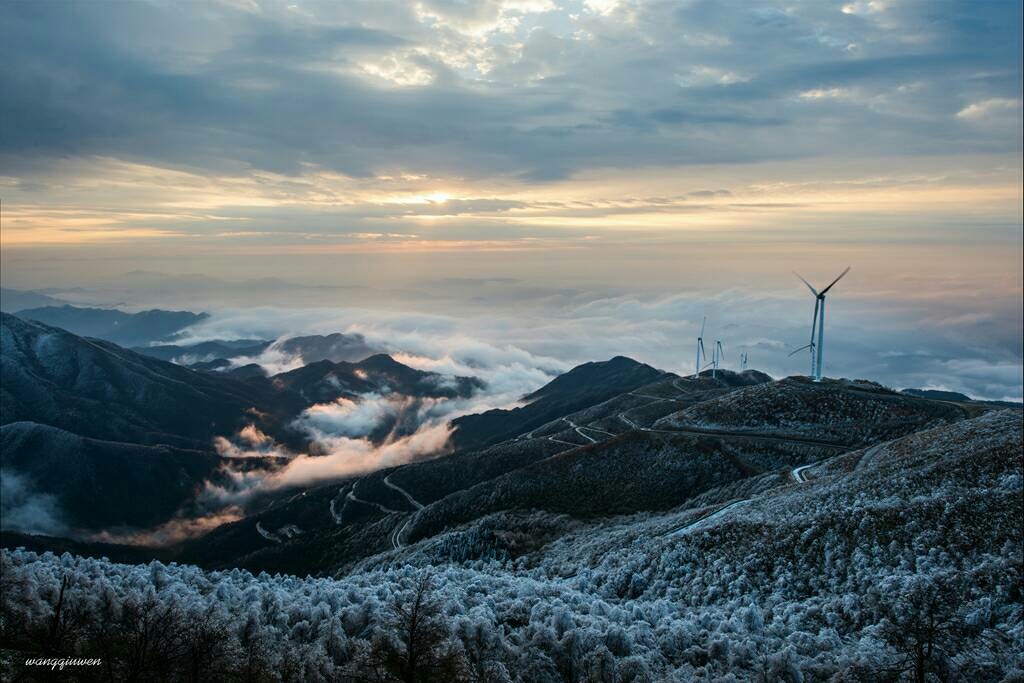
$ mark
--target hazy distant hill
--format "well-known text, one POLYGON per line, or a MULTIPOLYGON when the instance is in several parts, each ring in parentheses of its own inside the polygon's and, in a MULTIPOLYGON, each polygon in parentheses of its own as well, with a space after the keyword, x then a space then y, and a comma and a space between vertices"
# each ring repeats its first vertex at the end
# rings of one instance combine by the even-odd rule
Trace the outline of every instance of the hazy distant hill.
POLYGON ((291 337, 275 341, 253 339, 235 340, 214 340, 189 345, 167 344, 133 347, 134 351, 197 369, 210 370, 225 370, 231 367, 230 360, 240 358, 255 358, 269 350, 288 357, 301 357, 302 362, 306 365, 323 361, 338 362, 357 362, 380 353, 380 349, 370 346, 362 335, 336 333, 328 335, 314 335, 291 337))
POLYGON ((273 347, 287 354, 300 354, 305 364, 326 360, 337 363, 342 362, 358 362, 377 354, 381 354, 381 350, 368 344, 363 335, 356 333, 335 333, 328 335, 310 335, 287 338, 275 343, 273 347))
POLYGON ((6 312, 11 313, 24 309, 54 306, 62 306, 66 302, 43 293, 5 288, 0 288, 0 312, 6 312))
POLYGON ((127 313, 112 309, 87 308, 64 305, 18 310, 15 314, 24 319, 33 320, 64 329, 79 335, 93 337, 110 341, 122 346, 138 346, 169 339, 182 330, 209 317, 206 313, 194 313, 186 311, 169 311, 156 309, 137 313, 127 313))
POLYGON ((963 402, 968 402, 972 400, 969 396, 958 392, 935 390, 926 390, 909 388, 903 390, 902 393, 914 396, 940 400, 963 402))
POLYGON ((449 377, 412 368, 396 361, 386 354, 378 354, 355 363, 324 360, 313 362, 295 370, 272 376, 273 384, 296 392, 313 402, 329 402, 343 396, 349 397, 373 391, 382 394, 397 394, 414 397, 453 398, 468 397, 485 385, 476 377, 449 377))
POLYGON ((993 401, 974 399, 964 394, 957 392, 926 389, 917 389, 909 388, 902 390, 901 393, 914 396, 936 400, 969 403, 982 403, 1013 408, 1022 406, 1020 402, 1003 401, 997 400, 993 401))
POLYGON ((257 356, 269 346, 272 342, 256 339, 245 339, 243 340, 216 340, 187 345, 165 344, 133 347, 131 350, 141 354, 187 366, 241 357, 257 356))

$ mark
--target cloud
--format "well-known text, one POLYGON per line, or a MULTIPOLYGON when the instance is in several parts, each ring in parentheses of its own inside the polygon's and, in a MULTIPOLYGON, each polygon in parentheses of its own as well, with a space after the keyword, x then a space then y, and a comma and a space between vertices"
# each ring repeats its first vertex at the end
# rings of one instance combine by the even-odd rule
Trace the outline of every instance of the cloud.
POLYGON ((232 439, 222 436, 215 437, 213 443, 214 450, 220 455, 227 458, 264 458, 268 457, 289 458, 294 454, 276 444, 272 437, 265 434, 251 423, 239 431, 232 439))
POLYGON ((6 168, 20 175, 36 175, 63 159, 102 156, 206 173, 265 172, 294 175, 312 167, 361 178, 398 171, 450 176, 556 179, 591 169, 776 159, 781 155, 842 157, 890 149, 877 134, 878 119, 850 107, 843 112, 846 136, 807 136, 827 124, 790 106, 791 93, 842 90, 857 81, 895 90, 913 76, 928 94, 884 118, 907 138, 906 150, 976 150, 986 139, 932 119, 969 96, 973 106, 1019 99, 1017 9, 1010 3, 987 3, 970 9, 970 22, 953 6, 941 17, 918 2, 890 8, 878 1, 844 5, 846 15, 810 1, 791 3, 784 12, 761 6, 732 12, 703 3, 626 6, 611 2, 595 4, 588 13, 554 2, 383 2, 370 5, 310 7, 294 12, 265 2, 256 13, 221 5, 203 14, 188 5, 138 4, 127 10, 99 3, 5 3, 0 54, 5 67, 0 145, 6 168), (703 129, 668 130, 615 124, 608 102, 636 102, 645 110, 704 125, 703 129), (761 136, 758 121, 778 122, 776 135, 761 136), (665 82, 685 84, 686 106, 665 82), (722 137, 707 126, 730 125, 722 137), (696 39, 678 40, 680 29, 696 39))
POLYGON ((326 438, 323 442, 326 451, 325 455, 299 457, 278 473, 274 474, 262 483, 262 487, 271 489, 295 486, 308 486, 319 481, 335 479, 399 465, 425 458, 436 457, 445 454, 451 430, 447 424, 435 424, 422 427, 412 434, 388 442, 380 446, 373 446, 368 440, 343 437, 326 438))
MULTIPOLYGON (((393 352, 395 359, 414 368, 442 374, 438 382, 451 381, 454 376, 476 376, 486 380, 486 388, 467 398, 423 398, 398 394, 370 393, 311 406, 296 417, 291 426, 307 435, 312 444, 308 453, 294 454, 251 425, 232 436, 217 437, 214 445, 220 454, 231 459, 275 456, 287 462, 269 471, 227 461, 212 481, 208 481, 199 499, 200 509, 217 510, 224 506, 243 506, 260 494, 369 472, 447 453, 451 431, 450 421, 461 415, 518 405, 522 396, 547 382, 569 365, 555 359, 538 356, 512 346, 499 346, 461 334, 451 334, 448 330, 455 321, 433 319, 435 332, 427 334, 421 328, 425 320, 418 316, 399 316, 385 321, 353 323, 347 331, 363 333, 370 342, 410 350, 393 352)), ((314 312, 306 317, 306 325, 317 319, 315 330, 332 324, 314 312)), ((295 312, 284 314, 288 324, 298 324, 295 312)), ((264 326, 272 316, 265 310, 259 315, 264 326)), ((233 313, 235 325, 249 323, 233 313)), ((224 330, 223 321, 215 326, 224 330)))
POLYGON ((844 14, 859 15, 869 15, 884 12, 889 4, 886 0, 858 0, 855 2, 847 3, 842 6, 841 10, 844 14))
POLYGON ((337 480, 424 459, 438 457, 447 453, 452 429, 445 419, 424 421, 413 432, 400 436, 390 436, 379 444, 365 436, 347 436, 339 432, 349 431, 358 432, 360 426, 372 427, 372 420, 361 424, 337 415, 335 421, 323 418, 328 409, 321 409, 316 425, 309 427, 316 439, 313 452, 296 456, 279 469, 271 470, 235 467, 233 463, 224 463, 215 480, 207 481, 196 502, 200 509, 215 510, 200 519, 212 520, 235 521, 229 517, 258 495, 295 487, 308 487, 318 483, 337 480))
POLYGON ((206 533, 219 526, 240 520, 245 516, 244 511, 238 506, 226 506, 216 512, 194 517, 177 517, 150 530, 107 530, 89 535, 84 539, 91 542, 136 545, 151 547, 165 547, 206 533))
POLYGON ((816 88, 799 93, 799 98, 807 100, 838 99, 838 100, 847 99, 852 99, 854 96, 852 91, 848 88, 816 88))
POLYGON ((26 477, 6 468, 0 471, 0 517, 2 528, 32 534, 42 534, 56 536, 64 535, 68 531, 57 499, 54 495, 36 491, 26 477))
MULTIPOLYGON (((215 310, 209 319, 188 331, 198 337, 252 338, 262 333, 362 333, 368 344, 411 366, 448 375, 475 375, 487 382, 488 389, 465 404, 444 403, 444 410, 478 410, 511 404, 576 364, 622 354, 683 375, 692 371, 691 347, 704 316, 708 316, 707 339, 722 338, 732 361, 746 350, 752 366, 778 376, 808 372, 804 356, 788 357, 789 351, 806 343, 813 301, 797 280, 780 273, 781 289, 742 286, 714 289, 566 292, 547 298, 533 296, 532 282, 503 280, 490 286, 477 282, 468 289, 463 283, 425 282, 418 289, 438 302, 449 293, 454 297, 450 312, 433 314, 380 308, 331 308, 287 309, 272 307, 215 310), (480 308, 468 309, 465 297, 482 296, 480 308), (514 293, 518 287, 532 294, 519 300, 514 293)), ((994 383, 958 361, 994 368, 1022 367, 1020 292, 1011 285, 984 291, 974 279, 957 283, 925 276, 876 277, 863 271, 871 266, 858 264, 839 285, 829 303, 826 372, 831 375, 868 378, 902 389, 941 380, 972 396, 994 398, 1024 395, 1020 377, 1001 370, 997 374, 1004 382, 994 383)), ((334 409, 347 420, 365 414, 354 408, 334 409)), ((378 409, 395 409, 382 398, 378 409)), ((832 270, 817 278, 827 282, 832 270)))
POLYGON ((311 435, 317 442, 324 443, 338 437, 368 437, 383 428, 387 430, 386 439, 409 428, 417 428, 430 416, 444 411, 452 402, 447 399, 426 399, 394 394, 382 395, 375 393, 368 393, 353 399, 342 397, 331 403, 318 404, 306 409, 295 421, 295 426, 311 435))
POLYGON ((961 110, 957 114, 958 118, 973 120, 986 118, 996 113, 1009 112, 1019 112, 1022 106, 1022 99, 997 98, 993 98, 986 100, 971 104, 961 110))
POLYGON ((972 103, 957 112, 956 118, 976 128, 993 133, 1005 135, 1008 141, 1016 139, 1019 149, 1022 121, 1022 98, 1005 98, 999 97, 972 103))

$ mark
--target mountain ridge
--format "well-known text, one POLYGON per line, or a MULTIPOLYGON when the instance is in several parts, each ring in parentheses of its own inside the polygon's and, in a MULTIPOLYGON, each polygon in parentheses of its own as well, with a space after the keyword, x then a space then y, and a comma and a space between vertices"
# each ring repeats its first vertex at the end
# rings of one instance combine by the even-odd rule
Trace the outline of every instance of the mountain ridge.
POLYGON ((86 307, 63 304, 64 305, 17 310, 16 315, 21 318, 61 328, 78 335, 101 339, 126 347, 143 345, 170 339, 185 329, 209 318, 209 314, 186 311, 171 311, 160 309, 152 309, 130 314, 116 309, 86 307))

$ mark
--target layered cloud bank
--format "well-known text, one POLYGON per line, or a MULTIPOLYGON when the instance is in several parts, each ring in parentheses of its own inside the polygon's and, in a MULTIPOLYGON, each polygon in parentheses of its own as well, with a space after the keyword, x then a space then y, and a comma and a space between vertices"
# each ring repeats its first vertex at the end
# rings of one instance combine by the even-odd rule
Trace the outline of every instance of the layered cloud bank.
MULTIPOLYGON (((552 302, 528 302, 507 314, 503 308, 490 315, 474 309, 464 315, 409 313, 351 308, 280 309, 268 307, 217 311, 210 319, 188 330, 189 339, 269 337, 338 331, 363 334, 370 345, 385 350, 407 365, 448 375, 474 375, 488 383, 487 400, 497 405, 512 402, 574 365, 622 354, 678 374, 693 373, 693 346, 703 318, 707 317, 706 339, 721 339, 726 349, 725 366, 738 367, 740 351, 748 353, 750 366, 780 377, 809 372, 807 355, 788 356, 791 350, 808 343, 813 300, 794 277, 789 290, 759 292, 736 288, 714 293, 661 293, 623 292, 607 296, 577 294, 552 302)), ((1021 312, 1015 309, 1019 293, 958 292, 956 296, 932 296, 930 292, 871 288, 855 270, 831 294, 828 305, 825 371, 827 375, 872 379, 896 388, 936 388, 962 392, 977 398, 1019 400, 1024 392, 1021 383, 1021 312)), ((266 356, 247 359, 273 369, 301 364, 301 358, 269 352, 266 356)), ((508 283, 509 297, 518 286, 508 283)))

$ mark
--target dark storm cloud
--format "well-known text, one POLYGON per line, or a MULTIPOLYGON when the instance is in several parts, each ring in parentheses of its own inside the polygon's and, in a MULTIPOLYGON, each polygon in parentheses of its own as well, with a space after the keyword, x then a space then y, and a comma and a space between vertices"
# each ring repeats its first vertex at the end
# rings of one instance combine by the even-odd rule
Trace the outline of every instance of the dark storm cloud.
POLYGON ((527 15, 511 3, 373 3, 265 5, 254 12, 218 4, 46 2, 0 5, 0 54, 4 96, 0 102, 0 153, 6 175, 43 171, 52 159, 95 155, 216 172, 253 168, 294 175, 309 165, 362 177, 390 168, 551 181, 591 168, 754 161, 809 156, 839 157, 875 152, 921 154, 1005 150, 1007 133, 957 118, 957 113, 976 103, 1020 100, 1020 7, 1018 3, 848 3, 803 3, 781 9, 765 4, 624 4, 604 17, 575 6, 527 15), (397 74, 398 83, 373 77, 374 70, 397 74), (800 97, 819 88, 821 97, 800 97), (845 136, 828 135, 840 126, 845 136))

